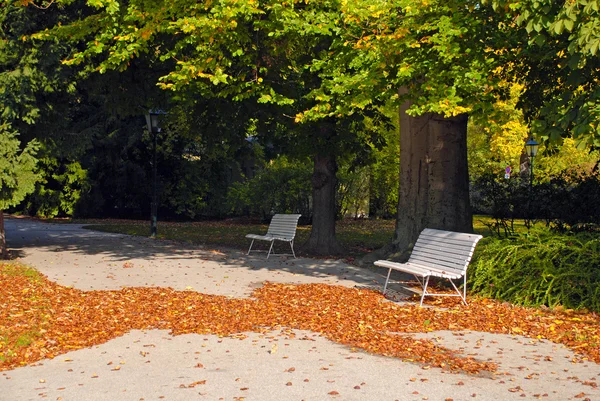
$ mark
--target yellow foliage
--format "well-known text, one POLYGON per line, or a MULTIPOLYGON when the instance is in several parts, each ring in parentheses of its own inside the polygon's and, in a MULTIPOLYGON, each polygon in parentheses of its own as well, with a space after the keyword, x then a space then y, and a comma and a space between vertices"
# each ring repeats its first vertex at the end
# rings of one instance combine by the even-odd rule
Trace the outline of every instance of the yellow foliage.
POLYGON ((490 151, 498 157, 502 161, 510 163, 518 160, 523 150, 525 141, 529 135, 529 130, 522 119, 514 119, 506 122, 493 132, 490 142, 490 151))
POLYGON ((537 175, 543 180, 549 177, 556 176, 563 172, 572 172, 576 171, 583 172, 587 172, 591 171, 599 157, 598 152, 590 152, 589 149, 578 149, 576 142, 573 138, 565 138, 562 143, 558 152, 546 155, 543 151, 540 156, 536 159, 536 164, 539 166, 537 175))
POLYGON ((446 117, 454 117, 462 114, 469 113, 473 108, 468 107, 459 106, 455 104, 451 104, 447 101, 440 101, 437 106, 442 114, 446 117))

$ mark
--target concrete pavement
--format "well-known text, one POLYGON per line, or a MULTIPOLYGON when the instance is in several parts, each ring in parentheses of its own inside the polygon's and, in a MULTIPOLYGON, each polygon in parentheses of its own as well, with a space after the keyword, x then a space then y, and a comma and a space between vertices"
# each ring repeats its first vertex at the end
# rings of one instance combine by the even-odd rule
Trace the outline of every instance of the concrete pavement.
MULTIPOLYGON (((591 362, 575 360, 573 352, 558 344, 523 337, 474 332, 433 332, 416 336, 429 338, 449 348, 480 359, 499 363, 499 374, 477 376, 448 373, 393 359, 365 353, 332 342, 314 333, 279 328, 267 334, 245 333, 246 338, 190 334, 174 336, 162 330, 134 331, 101 345, 71 352, 37 364, 0 373, 0 401, 53 400, 350 400, 519 400, 523 399, 564 400, 600 400, 600 391, 594 383, 600 384, 600 366, 591 362)), ((79 225, 48 224, 25 219, 8 218, 6 227, 9 246, 22 260, 58 283, 88 291, 120 288, 130 286, 158 286, 235 297, 246 297, 265 280, 288 283, 324 283, 351 286, 380 286, 384 278, 374 271, 359 268, 334 260, 271 258, 266 262, 264 254, 247 255, 237 250, 214 250, 199 246, 85 230, 79 225)))

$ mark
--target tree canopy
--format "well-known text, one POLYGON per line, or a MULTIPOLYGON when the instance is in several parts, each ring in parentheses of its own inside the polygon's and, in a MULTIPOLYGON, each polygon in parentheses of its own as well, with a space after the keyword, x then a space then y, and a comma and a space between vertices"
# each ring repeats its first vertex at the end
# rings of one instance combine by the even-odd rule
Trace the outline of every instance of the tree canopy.
MULTIPOLYGON (((313 157, 313 201, 316 210, 329 210, 339 161, 355 166, 371 163, 384 142, 381 128, 391 127, 383 108, 393 106, 412 118, 427 116, 420 124, 455 122, 466 130, 466 115, 491 119, 503 102, 516 103, 537 139, 557 143, 572 135, 580 147, 599 146, 598 71, 598 0, 553 1, 549 0, 316 0, 266 1, 208 0, 199 2, 183 0, 56 0, 52 1, 14 0, 4 12, 3 31, 12 33, 0 45, 12 52, 2 60, 8 71, 23 73, 0 76, 13 86, 36 82, 26 100, 37 107, 52 93, 64 94, 70 110, 82 110, 94 101, 107 120, 128 120, 117 128, 105 125, 101 130, 107 139, 116 132, 124 136, 136 125, 136 114, 159 103, 171 107, 172 125, 187 130, 180 139, 171 137, 162 144, 180 155, 190 150, 243 142, 245 136, 254 136, 273 149, 288 149, 300 158, 313 157), (237 134, 225 129, 228 113, 235 116, 237 134), (20 65, 29 59, 36 75, 20 65), (8 23, 8 11, 22 19, 8 23), (200 113, 211 121, 204 122, 191 115, 200 113), (50 57, 39 63, 45 50, 50 57)), ((492 145, 514 160, 522 134, 527 132, 517 113, 516 118, 489 127, 507 134, 494 137, 492 145)), ((329 223, 318 238, 332 238, 334 212, 316 218, 329 223)), ((13 111, 20 103, 5 94, 0 97, 13 111)), ((126 149, 133 149, 145 140, 134 134, 126 149)), ((142 161, 144 157, 129 151, 120 159, 142 161)), ((32 122, 40 112, 32 106, 25 116, 32 122)), ((137 165, 132 174, 139 183, 144 174, 137 165)), ((432 149, 423 149, 423 154, 426 160, 432 149)), ((448 154, 463 158, 463 151, 448 154)), ((179 187, 174 176, 170 188, 179 187)), ((447 138, 441 129, 434 135, 447 138)), ((400 152, 412 152, 404 144, 400 152)))
POLYGON ((487 0, 483 4, 491 4, 497 13, 505 13, 512 18, 511 23, 503 28, 511 46, 505 49, 495 46, 496 51, 500 51, 503 64, 503 74, 507 79, 520 81, 526 86, 520 104, 535 134, 541 139, 555 142, 566 136, 573 136, 581 146, 589 145, 600 147, 600 89, 598 85, 600 74, 600 60, 597 55, 600 47, 600 3, 596 0, 571 0, 567 1, 541 0, 516 1, 512 0, 487 0))
MULTIPOLYGON (((296 121, 347 116, 391 99, 400 101, 398 88, 408 86, 406 94, 412 101, 410 113, 434 112, 447 116, 488 111, 500 92, 509 97, 502 81, 517 81, 524 85, 520 106, 540 139, 558 140, 562 136, 573 135, 586 144, 598 146, 598 60, 596 56, 600 42, 598 30, 598 4, 596 0, 558 1, 549 0, 423 1, 418 0, 296 1, 220 1, 190 2, 87 0, 88 11, 78 19, 35 34, 31 37, 80 43, 64 62, 68 65, 84 64, 88 71, 126 70, 135 58, 150 57, 156 63, 172 63, 157 82, 160 88, 178 93, 204 97, 222 97, 232 100, 252 98, 263 104, 294 105, 296 121)), ((72 0, 59 0, 49 7, 65 7, 83 3, 72 0)))

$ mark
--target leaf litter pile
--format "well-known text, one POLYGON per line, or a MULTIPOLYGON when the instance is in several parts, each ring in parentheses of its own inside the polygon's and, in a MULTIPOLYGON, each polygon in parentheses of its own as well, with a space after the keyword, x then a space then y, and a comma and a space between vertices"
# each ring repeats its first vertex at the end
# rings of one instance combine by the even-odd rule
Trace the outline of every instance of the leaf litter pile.
POLYGON ((519 307, 487 299, 473 298, 467 308, 451 300, 436 301, 441 308, 420 308, 415 305, 400 305, 388 302, 377 291, 319 284, 291 285, 268 283, 255 291, 252 299, 237 299, 188 291, 178 291, 168 288, 126 288, 116 291, 83 291, 58 285, 30 268, 13 264, 0 264, 0 370, 10 369, 74 350, 104 343, 132 330, 169 329, 173 335, 188 333, 231 335, 247 332, 265 332, 277 327, 314 331, 333 341, 376 354, 394 357, 432 367, 475 374, 484 371, 495 371, 498 366, 494 362, 476 360, 439 346, 430 340, 413 338, 410 333, 444 330, 468 330, 508 334, 517 334, 564 344, 577 352, 578 357, 600 363, 600 320, 596 314, 567 311, 551 311, 519 307))

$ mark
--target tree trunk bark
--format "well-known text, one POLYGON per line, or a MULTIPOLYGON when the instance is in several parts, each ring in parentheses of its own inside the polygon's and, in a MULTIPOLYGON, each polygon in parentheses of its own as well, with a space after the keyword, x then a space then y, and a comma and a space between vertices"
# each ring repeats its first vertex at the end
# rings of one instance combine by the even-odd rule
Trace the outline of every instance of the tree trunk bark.
POLYGON ((397 223, 393 242, 393 250, 404 260, 424 227, 463 232, 472 232, 472 215, 469 198, 469 184, 467 154, 467 115, 448 118, 434 114, 427 114, 413 118, 405 113, 411 102, 407 102, 400 107, 400 130, 401 134, 400 149, 400 184, 397 223))
POLYGON ((313 196, 313 210, 312 227, 310 237, 308 241, 304 246, 309 253, 321 255, 332 255, 341 253, 342 251, 337 241, 335 231, 336 201, 335 203, 336 184, 337 180, 336 176, 337 168, 336 157, 332 154, 318 154, 314 156, 314 170, 312 178, 313 196))
POLYGON ((3 210, 0 210, 0 258, 3 259, 7 259, 8 257, 8 251, 6 243, 5 229, 4 224, 4 217, 3 210))

